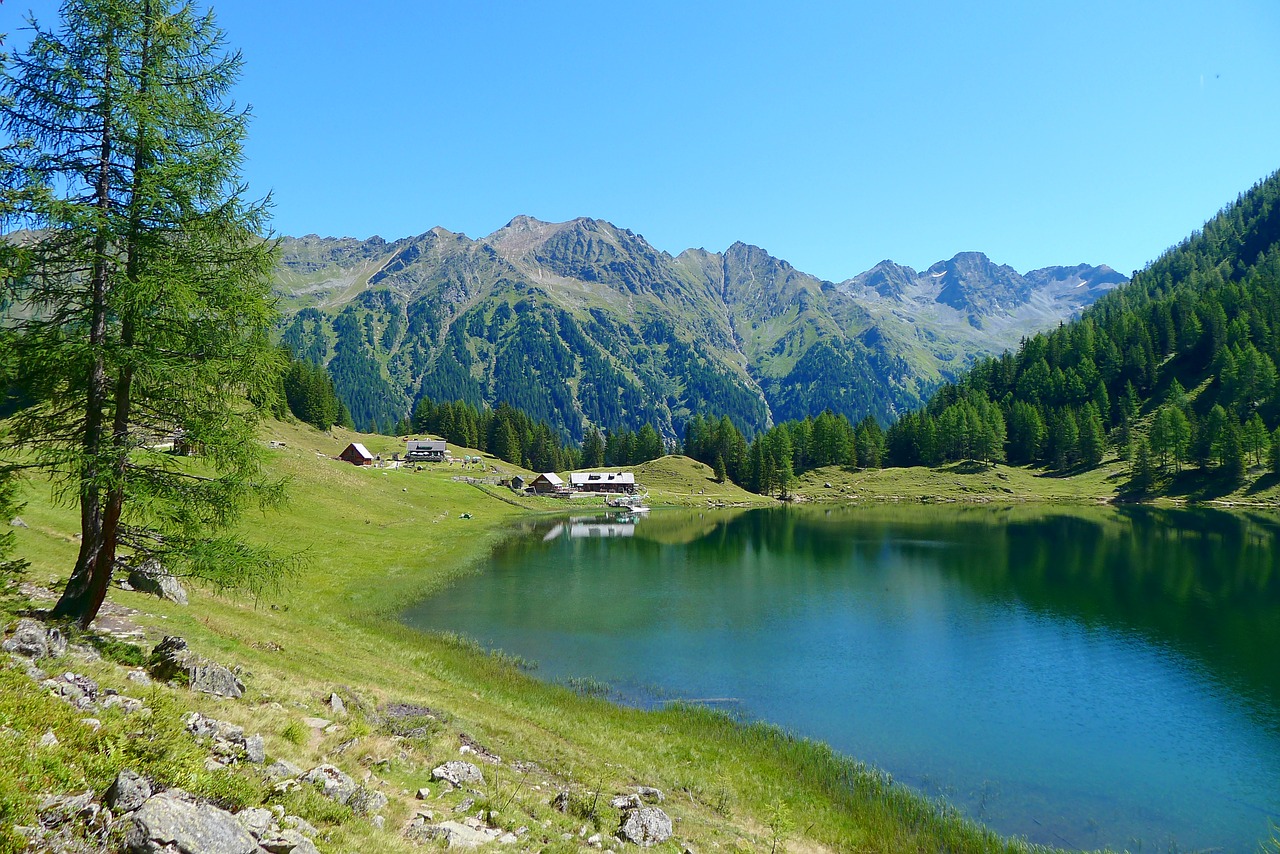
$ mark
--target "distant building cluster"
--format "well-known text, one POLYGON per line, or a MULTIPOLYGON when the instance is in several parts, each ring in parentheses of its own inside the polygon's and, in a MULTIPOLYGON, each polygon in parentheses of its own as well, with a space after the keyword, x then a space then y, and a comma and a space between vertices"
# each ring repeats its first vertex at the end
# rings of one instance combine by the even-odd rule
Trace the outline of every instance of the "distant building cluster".
POLYGON ((511 485, 513 489, 541 495, 566 496, 582 493, 607 494, 634 494, 637 490, 634 472, 570 472, 568 484, 556 473, 541 473, 526 483, 523 478, 513 479, 511 485))
MULTIPOLYGON (((463 475, 456 479, 506 485, 516 492, 555 497, 572 497, 576 495, 638 496, 640 491, 633 472, 625 471, 600 472, 596 471, 570 472, 567 482, 555 472, 544 472, 531 477, 518 475, 508 478, 496 476, 479 479, 463 475)), ((362 443, 352 442, 339 454, 339 459, 357 466, 372 466, 395 467, 428 463, 462 463, 464 468, 469 464, 485 465, 481 456, 452 457, 445 440, 433 439, 408 439, 402 460, 398 453, 388 462, 373 454, 362 443)), ((629 499, 631 505, 639 502, 629 499)))

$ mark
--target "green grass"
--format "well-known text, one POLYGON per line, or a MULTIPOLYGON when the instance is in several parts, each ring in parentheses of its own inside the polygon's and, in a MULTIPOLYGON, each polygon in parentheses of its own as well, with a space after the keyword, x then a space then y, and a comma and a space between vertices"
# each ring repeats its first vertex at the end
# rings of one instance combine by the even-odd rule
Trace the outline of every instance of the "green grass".
MULTIPOLYGON (((188 608, 113 589, 111 600, 135 608, 153 643, 163 634, 182 634, 199 653, 244 669, 247 694, 240 702, 217 704, 174 689, 159 688, 155 694, 264 734, 268 754, 307 767, 329 757, 355 775, 369 771, 392 799, 385 833, 359 817, 331 816, 319 845, 324 850, 413 850, 393 832, 412 812, 411 792, 429 784, 429 768, 456 757, 462 733, 504 758, 503 776, 486 802, 506 822, 526 824, 548 839, 547 850, 583 822, 549 809, 556 788, 613 793, 649 784, 668 792, 667 810, 677 819, 676 839, 697 849, 767 850, 781 814, 797 817, 785 843, 791 851, 1018 851, 1027 849, 964 821, 825 746, 762 725, 746 726, 704 708, 671 708, 649 712, 620 707, 570 687, 545 684, 464 639, 410 630, 396 619, 407 604, 445 589, 453 578, 476 569, 507 528, 536 510, 564 509, 553 498, 513 504, 453 478, 461 469, 438 464, 419 471, 362 469, 331 459, 354 437, 384 456, 402 447, 399 440, 276 423, 263 437, 286 443, 271 453, 271 469, 291 479, 292 506, 281 512, 246 520, 245 535, 297 551, 301 567, 285 588, 248 600, 195 589, 188 608), (414 704, 440 712, 419 736, 403 740, 353 714, 335 734, 301 727, 301 716, 333 717, 324 702, 333 690, 372 709, 389 702, 414 704), (520 781, 512 760, 535 763, 528 779, 520 781), (336 752, 355 732, 363 733, 355 745, 336 752)), ((18 547, 36 581, 61 580, 75 556, 74 512, 50 503, 47 487, 30 483, 18 547)), ((758 497, 709 481, 707 468, 682 458, 667 458, 640 468, 653 503, 762 502, 758 497)), ((0 799, 13 814, 28 818, 35 796, 62 782, 102 787, 117 764, 76 757, 91 746, 76 742, 63 771, 15 765, 0 799)), ((65 729, 81 726, 60 702, 40 700, 34 710, 9 712, 11 720, 57 719, 65 729)), ((38 695, 16 674, 3 675, 16 696, 38 695)), ((120 678, 121 667, 106 660, 98 665, 103 683, 120 678)), ((701 513, 692 509, 684 526, 695 531, 701 513)), ((40 726, 22 723, 26 746, 40 726)), ((432 804, 441 818, 456 798, 432 804)))
POLYGON ((1028 468, 971 462, 951 463, 937 468, 920 467, 853 470, 841 467, 827 467, 810 471, 798 478, 793 490, 798 499, 819 501, 870 502, 910 501, 915 502, 989 501, 1005 502, 1042 501, 1093 502, 1114 500, 1128 478, 1125 467, 1118 463, 1067 477, 1028 468))
POLYGON ((1088 503, 1141 500, 1158 503, 1177 502, 1212 503, 1227 506, 1280 506, 1280 478, 1259 468, 1251 469, 1243 481, 1229 482, 1212 471, 1187 470, 1177 475, 1170 472, 1154 496, 1134 496, 1126 489, 1130 474, 1126 463, 1112 458, 1097 468, 1064 475, 1050 470, 966 461, 932 468, 922 467, 853 470, 842 467, 826 467, 808 472, 798 478, 793 491, 798 500, 844 502, 1055 502, 1088 503))
MULTIPOLYGON (((715 506, 749 507, 774 505, 774 499, 752 493, 727 480, 723 483, 716 483, 712 467, 685 456, 671 455, 633 467, 622 467, 635 472, 637 482, 647 491, 650 505, 667 507, 686 506, 698 507, 715 506)), ((597 469, 603 471, 618 470, 618 467, 597 469)))

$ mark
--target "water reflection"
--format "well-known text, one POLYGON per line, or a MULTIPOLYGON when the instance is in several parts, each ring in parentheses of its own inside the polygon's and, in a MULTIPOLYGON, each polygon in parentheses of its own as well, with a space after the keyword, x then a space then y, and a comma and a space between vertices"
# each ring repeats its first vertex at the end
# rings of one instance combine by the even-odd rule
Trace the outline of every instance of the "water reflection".
POLYGON ((575 539, 602 537, 630 537, 635 535, 637 517, 624 514, 615 514, 611 515, 587 517, 583 518, 576 517, 564 522, 554 523, 542 537, 543 542, 549 542, 564 536, 575 539))
POLYGON ((1002 831, 1068 846, 1215 846, 1249 852, 1280 805, 1280 576, 1277 570, 1277 519, 1268 515, 1142 508, 914 507, 798 508, 730 513, 673 510, 631 523, 606 517, 534 524, 496 550, 489 572, 464 580, 462 595, 435 596, 405 616, 414 625, 460 631, 540 662, 547 677, 591 676, 646 695, 735 698, 746 713, 791 726, 936 792, 1002 831))

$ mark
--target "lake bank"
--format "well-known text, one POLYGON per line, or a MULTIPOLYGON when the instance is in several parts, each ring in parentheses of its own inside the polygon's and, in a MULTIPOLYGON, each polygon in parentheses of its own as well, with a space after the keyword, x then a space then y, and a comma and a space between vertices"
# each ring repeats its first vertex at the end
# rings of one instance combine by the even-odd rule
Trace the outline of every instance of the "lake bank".
MULTIPOLYGON (((755 850, 779 836, 795 851, 872 850, 1024 851, 1028 848, 956 817, 826 747, 768 727, 744 726, 700 708, 639 712, 536 680, 505 661, 457 638, 414 631, 395 622, 403 607, 479 566, 517 518, 556 504, 514 506, 454 478, 458 470, 369 471, 332 461, 352 434, 327 435, 294 425, 277 425, 270 437, 285 446, 272 452, 271 470, 294 481, 290 509, 247 523, 250 537, 295 547, 304 560, 288 587, 250 602, 196 590, 188 608, 113 589, 111 599, 138 610, 134 618, 153 642, 165 634, 180 634, 205 655, 244 668, 247 691, 242 701, 218 704, 184 692, 173 692, 172 701, 262 730, 268 753, 308 767, 327 758, 378 781, 390 798, 385 831, 358 817, 327 826, 321 848, 363 847, 388 851, 419 850, 396 832, 416 807, 412 796, 436 762, 458 758, 460 745, 474 742, 503 757, 505 769, 520 761, 539 769, 535 783, 508 769, 496 797, 506 804, 504 821, 545 827, 549 850, 578 850, 584 823, 612 833, 619 815, 604 805, 589 819, 551 809, 552 790, 626 792, 641 784, 665 789, 679 842, 697 849, 755 850), (442 721, 423 742, 397 746, 353 723, 339 731, 310 733, 295 743, 297 717, 329 715, 325 702, 333 692, 351 692, 375 707, 404 702, 442 711, 442 721), (356 748, 338 749, 353 737, 362 739, 356 748)), ((51 505, 46 491, 30 490, 18 552, 31 561, 33 580, 60 582, 75 553, 74 512, 51 505)), ((396 440, 363 436, 376 453, 392 448, 396 440)), ((452 810, 461 794, 443 802, 452 810)))
POLYGON ((645 707, 680 698, 776 722, 892 771, 921 791, 942 796, 1003 832, 1076 848, 1173 845, 1252 853, 1280 803, 1267 794, 1280 770, 1280 674, 1269 651, 1280 641, 1280 593, 1274 573, 1278 520, 1207 510, 1026 506, 795 507, 722 515, 696 511, 658 512, 629 526, 577 517, 573 526, 537 522, 496 552, 487 569, 408 611, 407 621, 458 630, 540 664, 538 676, 598 690, 645 707))

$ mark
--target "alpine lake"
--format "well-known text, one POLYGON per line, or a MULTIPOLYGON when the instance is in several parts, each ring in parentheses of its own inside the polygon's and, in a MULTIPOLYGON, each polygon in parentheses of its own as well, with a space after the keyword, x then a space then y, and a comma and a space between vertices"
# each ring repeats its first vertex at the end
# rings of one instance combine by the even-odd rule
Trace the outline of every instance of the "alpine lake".
POLYGON ((457 632, 537 663, 535 674, 643 707, 675 701, 705 704, 827 743, 1002 833, 1069 849, 1255 852, 1280 820, 1280 516, 1261 512, 1107 507, 914 505, 910 506, 798 507, 746 511, 674 510, 633 517, 605 514, 525 523, 495 551, 486 567, 410 609, 403 618, 416 628, 457 632))

